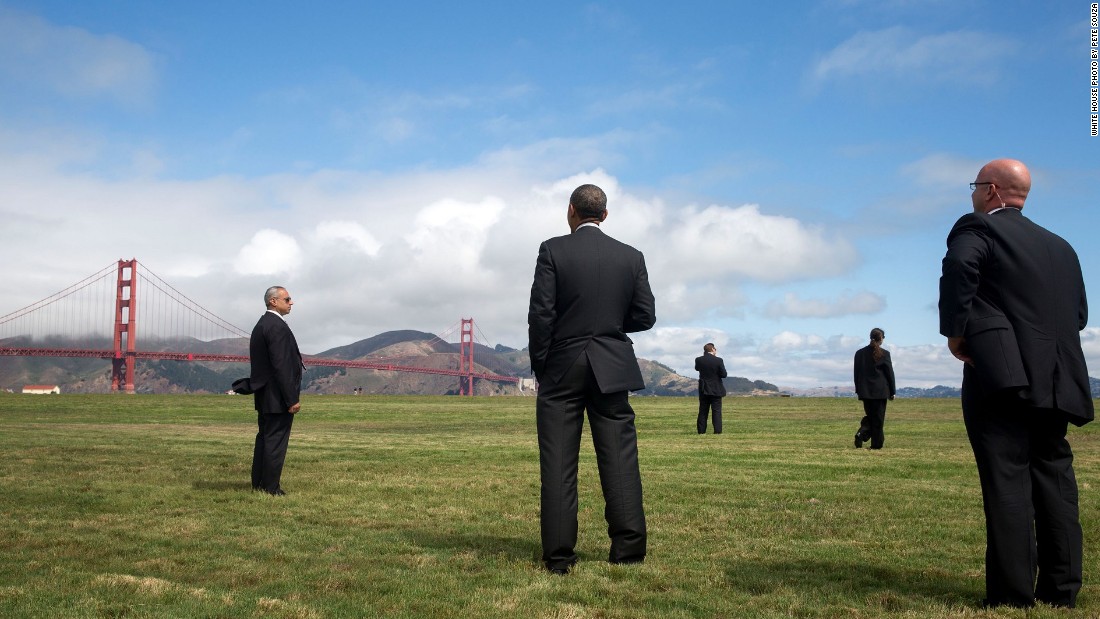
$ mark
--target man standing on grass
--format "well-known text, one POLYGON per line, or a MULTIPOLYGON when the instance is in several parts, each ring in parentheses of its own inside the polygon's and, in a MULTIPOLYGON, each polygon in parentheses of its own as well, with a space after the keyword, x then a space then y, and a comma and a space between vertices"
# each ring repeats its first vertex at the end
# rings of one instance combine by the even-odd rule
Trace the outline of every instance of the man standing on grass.
POLYGON ((285 495, 280 483, 292 423, 295 415, 300 409, 299 395, 303 369, 303 361, 294 336, 284 318, 290 313, 293 303, 287 289, 275 285, 265 292, 264 301, 267 310, 261 317, 252 331, 249 348, 251 367, 249 385, 253 392, 255 407, 258 413, 258 431, 255 441, 252 469, 252 488, 276 496, 285 495))
POLYGON ((695 369, 699 372, 698 387, 699 406, 697 420, 697 434, 706 434, 708 412, 713 422, 714 434, 721 434, 723 429, 722 420, 722 400, 727 391, 722 380, 728 376, 723 359, 717 356, 716 346, 712 343, 707 343, 704 347, 704 354, 695 360, 695 369))
POLYGON ((1073 607, 1082 582, 1082 531, 1079 520, 1078 489, 1072 465, 1073 455, 1066 437, 1068 423, 1080 426, 1094 419, 1094 409, 1079 333, 1087 324, 1087 305, 1080 263, 1074 250, 1066 241, 1029 220, 1021 212, 1031 186, 1030 174, 1022 162, 1001 158, 982 167, 971 185, 973 212, 959 219, 949 234, 940 283, 940 331, 954 356, 965 362, 962 389, 963 418, 977 463, 986 517, 986 606, 1032 606, 1036 600, 1060 607, 1073 607))
POLYGON ((853 361, 853 382, 858 399, 863 403, 865 414, 854 437, 854 445, 857 449, 862 447, 864 442, 870 440, 872 449, 881 449, 884 444, 884 424, 887 402, 894 399, 896 392, 895 376, 889 351, 882 346, 885 335, 883 330, 877 327, 870 330, 870 344, 856 351, 853 361))
POLYGON ((572 193, 566 216, 571 234, 546 240, 540 247, 532 287, 528 317, 530 358, 539 386, 535 410, 540 453, 542 558, 548 571, 566 575, 578 559, 574 550, 578 531, 578 502, 577 475, 583 416, 587 409, 605 503, 605 515, 611 540, 610 563, 640 563, 645 559, 647 539, 633 410, 628 401, 628 392, 645 386, 628 333, 648 330, 655 322, 655 307, 642 252, 604 235, 598 226, 607 216, 607 195, 596 185, 582 185, 572 193))

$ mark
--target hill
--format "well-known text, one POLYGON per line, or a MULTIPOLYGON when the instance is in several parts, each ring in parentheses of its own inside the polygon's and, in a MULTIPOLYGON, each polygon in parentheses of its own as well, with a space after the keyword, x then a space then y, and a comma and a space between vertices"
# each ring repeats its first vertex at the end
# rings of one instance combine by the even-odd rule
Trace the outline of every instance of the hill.
MULTIPOLYGON (((639 359, 639 363, 647 388, 634 395, 674 396, 698 396, 697 378, 677 374, 673 369, 658 362, 643 359, 639 359)), ((728 377, 722 380, 730 396, 761 395, 779 395, 779 389, 774 385, 759 380, 755 381, 740 377, 728 377)))
MULTIPOLYGON (((111 361, 101 359, 37 357, 2 357, 0 361, 0 388, 17 392, 26 384, 55 384, 60 386, 62 393, 104 393, 110 391, 111 361)), ((135 370, 135 381, 141 393, 215 393, 225 391, 234 379, 247 375, 250 370, 246 363, 153 361, 138 361, 135 370)), ((208 354, 248 355, 248 341, 244 337, 207 341, 183 338, 179 339, 152 339, 143 341, 143 349, 155 351, 172 350, 208 354)), ((112 344, 109 340, 93 341, 52 338, 47 342, 32 342, 13 338, 2 342, 6 346, 30 346, 63 348, 110 349, 112 344)))
MULTIPOLYGON (((959 398, 961 394, 961 388, 941 385, 928 388, 903 387, 897 390, 897 397, 902 398, 959 398)), ((852 386, 832 386, 812 389, 785 388, 784 391, 788 391, 797 396, 806 397, 856 397, 852 386)), ((1089 382, 1092 398, 1100 398, 1100 379, 1089 376, 1089 382)))
MULTIPOLYGON (((360 389, 365 394, 449 395, 459 393, 458 377, 432 374, 313 366, 308 367, 303 378, 303 392, 315 394, 351 394, 360 389)), ((346 345, 325 350, 314 356, 346 360, 361 360, 418 368, 453 369, 459 345, 441 341, 436 335, 414 330, 397 330, 383 333, 346 345)), ((58 384, 63 393, 100 393, 109 391, 111 366, 109 360, 36 357, 1 357, 0 362, 0 388, 18 391, 25 384, 58 384)), ((139 361, 134 372, 138 393, 224 393, 234 379, 248 374, 248 365, 242 363, 153 361, 139 361)), ((475 343, 474 359, 476 372, 523 378, 532 377, 528 352, 499 345, 492 348, 475 343)), ((671 368, 655 361, 640 359, 639 364, 648 388, 634 395, 696 396, 696 378, 679 375, 671 368)), ((173 350, 199 353, 248 355, 248 341, 243 337, 206 342, 188 339, 143 342, 147 350, 173 350)), ((779 394, 778 387, 767 382, 738 377, 729 377, 723 381, 731 395, 779 394)), ((524 394, 516 384, 475 380, 476 395, 524 394)), ((59 339, 47 345, 59 348, 110 348, 110 342, 76 344, 59 339)), ((30 344, 12 341, 4 344, 14 346, 30 344)))
MULTIPOLYGON (((931 388, 902 387, 897 390, 896 398, 958 398, 960 394, 960 388, 938 385, 931 388)), ((852 385, 845 386, 832 386, 813 388, 783 388, 788 392, 797 397, 834 397, 853 398, 857 397, 852 385)))
POLYGON ((910 387, 902 388, 897 390, 897 397, 904 398, 959 398, 962 390, 958 387, 953 387, 938 385, 931 388, 916 388, 910 387))

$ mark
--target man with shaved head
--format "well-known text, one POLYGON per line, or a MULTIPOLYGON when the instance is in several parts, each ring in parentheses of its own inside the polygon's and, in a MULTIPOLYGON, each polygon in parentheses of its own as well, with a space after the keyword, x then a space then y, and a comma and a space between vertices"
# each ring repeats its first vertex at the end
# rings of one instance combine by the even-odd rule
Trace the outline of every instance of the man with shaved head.
POLYGON ((538 384, 536 422, 540 456, 540 519, 544 566, 553 574, 567 575, 577 561, 578 513, 578 464, 584 414, 587 410, 605 504, 604 513, 611 543, 608 559, 613 564, 643 563, 647 550, 647 532, 643 505, 634 411, 629 403, 628 393, 645 387, 629 334, 647 330, 655 324, 655 305, 642 252, 603 233, 599 227, 608 215, 606 192, 594 185, 585 183, 572 192, 566 212, 570 234, 549 239, 540 245, 531 292, 528 318, 530 359, 538 384))
POLYGON ((1066 241, 1029 220, 1021 213, 1031 186, 1030 172, 1021 161, 1000 158, 983 166, 971 184, 973 212, 960 218, 949 233, 940 282, 940 331, 953 355, 964 362, 962 405, 964 421, 977 463, 986 519, 986 606, 1030 607, 1037 601, 1055 606, 1074 607, 1082 576, 1082 532, 1079 520, 1078 489, 1072 466, 1073 455, 1066 438, 1068 423, 1080 426, 1094 419, 1094 409, 1079 333, 1087 324, 1087 303, 1080 264, 1076 253, 1066 241))

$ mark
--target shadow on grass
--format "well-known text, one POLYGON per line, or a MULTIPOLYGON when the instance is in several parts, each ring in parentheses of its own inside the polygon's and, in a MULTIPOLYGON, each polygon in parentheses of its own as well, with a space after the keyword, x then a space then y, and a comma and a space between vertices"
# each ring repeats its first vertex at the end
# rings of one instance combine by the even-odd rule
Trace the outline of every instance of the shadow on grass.
POLYGON ((949 605, 978 606, 983 583, 972 581, 959 574, 951 575, 935 570, 906 569, 875 564, 873 560, 832 561, 807 559, 791 559, 765 562, 747 561, 730 563, 725 572, 727 582, 730 587, 754 596, 769 595, 781 590, 805 591, 810 597, 825 592, 861 600, 878 599, 887 608, 901 608, 914 604, 922 604, 931 601, 949 605))
POLYGON ((512 561, 527 561, 538 560, 541 555, 541 542, 537 539, 531 539, 479 533, 426 531, 422 530, 405 531, 405 537, 412 543, 423 548, 439 551, 451 551, 457 553, 474 553, 479 556, 503 558, 512 561))
POLYGON ((198 490, 222 492, 245 491, 252 492, 253 489, 250 481, 213 481, 197 480, 192 483, 193 489, 198 490))

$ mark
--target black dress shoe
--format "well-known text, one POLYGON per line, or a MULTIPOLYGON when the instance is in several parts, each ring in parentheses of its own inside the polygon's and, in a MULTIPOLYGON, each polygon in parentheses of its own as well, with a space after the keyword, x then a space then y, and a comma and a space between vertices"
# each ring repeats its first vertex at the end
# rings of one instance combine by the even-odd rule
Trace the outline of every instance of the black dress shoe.
POLYGON ((281 488, 276 488, 275 490, 269 491, 264 491, 273 496, 285 496, 286 492, 280 487, 281 488))
POLYGON ((565 567, 555 567, 553 568, 548 568, 548 570, 551 574, 556 575, 564 576, 569 574, 569 568, 565 567))
POLYGON ((861 438, 858 432, 857 432, 854 438, 854 445, 856 449, 862 448, 863 442, 864 442, 861 438))

